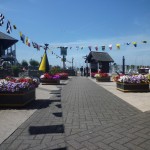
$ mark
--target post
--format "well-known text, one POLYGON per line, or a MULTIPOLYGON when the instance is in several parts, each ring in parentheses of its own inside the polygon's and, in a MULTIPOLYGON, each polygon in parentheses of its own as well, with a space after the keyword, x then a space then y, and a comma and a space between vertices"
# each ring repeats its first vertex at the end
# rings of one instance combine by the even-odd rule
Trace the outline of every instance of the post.
POLYGON ((100 69, 99 68, 99 62, 97 62, 97 70, 98 74, 100 69))
POLYGON ((122 73, 125 74, 125 58, 124 55, 122 60, 123 62, 122 69, 122 73))
POLYGON ((63 54, 63 68, 65 71, 65 56, 63 54))
POLYGON ((73 62, 74 58, 72 56, 72 71, 73 69, 73 62))
POLYGON ((87 54, 86 57, 86 77, 88 77, 88 65, 87 54))

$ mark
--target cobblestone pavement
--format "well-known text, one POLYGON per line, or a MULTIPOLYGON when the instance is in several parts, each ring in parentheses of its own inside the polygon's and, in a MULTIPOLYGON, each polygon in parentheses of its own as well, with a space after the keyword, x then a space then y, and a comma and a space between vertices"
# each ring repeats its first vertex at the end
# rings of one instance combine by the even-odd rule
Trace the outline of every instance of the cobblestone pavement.
POLYGON ((54 94, 53 98, 44 100, 38 104, 38 110, 25 122, 6 140, 0 145, 0 150, 59 150, 150 150, 150 112, 146 112, 144 113, 135 108, 124 101, 93 82, 89 79, 85 77, 73 77, 70 82, 66 85, 59 85, 59 90, 54 90, 49 94, 54 94))

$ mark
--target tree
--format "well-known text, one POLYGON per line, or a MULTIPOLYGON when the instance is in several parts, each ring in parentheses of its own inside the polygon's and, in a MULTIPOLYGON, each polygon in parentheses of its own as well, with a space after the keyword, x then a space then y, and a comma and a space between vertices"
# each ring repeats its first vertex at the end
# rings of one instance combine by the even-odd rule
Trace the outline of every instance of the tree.
POLYGON ((31 59, 30 58, 29 64, 34 67, 35 67, 39 66, 39 62, 35 60, 31 59))
POLYGON ((134 71, 135 65, 131 65, 131 69, 133 69, 134 71))
POLYGON ((28 66, 28 62, 26 60, 22 60, 21 64, 23 68, 24 67, 27 68, 28 66))

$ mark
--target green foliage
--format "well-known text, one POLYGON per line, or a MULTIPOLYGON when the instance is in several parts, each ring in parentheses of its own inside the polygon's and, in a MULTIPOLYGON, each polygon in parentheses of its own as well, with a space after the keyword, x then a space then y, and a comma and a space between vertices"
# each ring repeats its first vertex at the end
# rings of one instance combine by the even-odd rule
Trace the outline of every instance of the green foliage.
POLYGON ((24 67, 28 67, 28 62, 26 60, 22 60, 21 64, 23 68, 24 67))
POLYGON ((62 70, 59 66, 55 66, 51 68, 50 73, 50 74, 54 74, 62 72, 62 70))
POLYGON ((13 75, 16 77, 20 76, 19 75, 20 70, 19 66, 14 66, 16 65, 12 66, 13 75))
POLYGON ((39 62, 35 60, 31 59, 30 58, 29 64, 34 67, 35 67, 39 66, 39 62))

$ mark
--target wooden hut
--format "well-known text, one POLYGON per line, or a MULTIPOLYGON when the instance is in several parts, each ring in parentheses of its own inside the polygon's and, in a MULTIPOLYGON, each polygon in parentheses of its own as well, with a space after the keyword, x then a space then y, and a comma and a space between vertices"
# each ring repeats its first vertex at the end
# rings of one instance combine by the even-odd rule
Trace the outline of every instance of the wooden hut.
POLYGON ((90 63, 90 68, 91 72, 96 72, 100 71, 102 72, 109 73, 109 67, 111 62, 115 62, 114 61, 108 53, 104 52, 99 52, 91 51, 87 57, 86 60, 87 63, 90 63))

